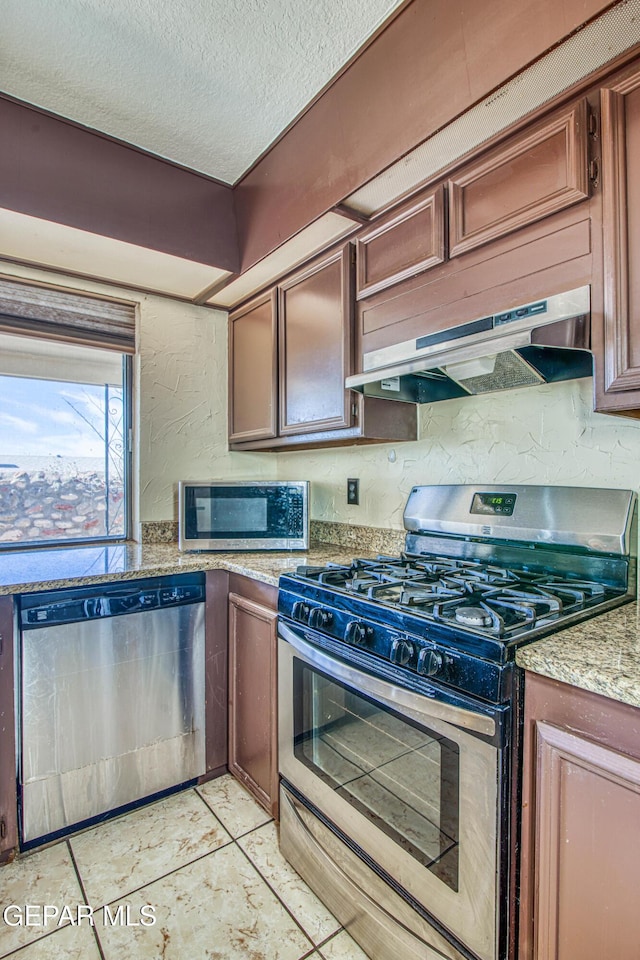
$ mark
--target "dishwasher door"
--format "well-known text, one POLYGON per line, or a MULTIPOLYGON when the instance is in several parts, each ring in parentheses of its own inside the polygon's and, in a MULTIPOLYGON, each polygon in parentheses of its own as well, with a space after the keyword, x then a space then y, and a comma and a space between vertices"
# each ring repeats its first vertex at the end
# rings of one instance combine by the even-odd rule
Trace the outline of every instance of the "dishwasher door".
MULTIPOLYGON (((193 780, 205 772, 205 710, 204 587, 200 603, 187 599, 175 588, 137 588, 126 591, 104 591, 101 597, 69 601, 67 609, 88 614, 83 620, 36 625, 38 619, 47 616, 44 606, 30 608, 31 627, 26 626, 23 598, 19 708, 21 811, 21 837, 23 849, 93 821, 149 797, 193 780), (118 615, 111 615, 110 609, 125 609, 118 615)), ((55 619, 64 620, 64 591, 57 591, 55 619)))

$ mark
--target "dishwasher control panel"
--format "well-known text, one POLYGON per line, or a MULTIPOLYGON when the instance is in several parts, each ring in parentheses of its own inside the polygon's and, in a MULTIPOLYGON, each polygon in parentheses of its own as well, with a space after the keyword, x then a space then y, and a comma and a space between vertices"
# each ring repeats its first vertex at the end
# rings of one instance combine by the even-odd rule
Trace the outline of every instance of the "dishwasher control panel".
POLYGON ((69 588, 43 593, 25 594, 20 597, 20 622, 23 629, 36 628, 45 625, 62 624, 122 615, 173 606, 203 602, 205 598, 205 581, 203 572, 130 581, 98 584, 80 588, 69 588))

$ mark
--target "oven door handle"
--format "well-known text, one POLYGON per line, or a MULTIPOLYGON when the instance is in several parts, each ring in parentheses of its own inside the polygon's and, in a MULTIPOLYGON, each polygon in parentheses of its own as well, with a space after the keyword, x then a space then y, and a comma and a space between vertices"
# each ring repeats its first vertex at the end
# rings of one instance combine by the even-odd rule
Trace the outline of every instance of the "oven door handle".
POLYGON ((362 671, 339 660, 309 643, 284 623, 278 622, 279 636, 296 650, 309 662, 338 680, 398 711, 409 712, 419 722, 427 723, 434 718, 474 733, 491 738, 496 736, 496 718, 465 706, 447 703, 437 699, 438 691, 425 681, 424 693, 418 693, 362 671))

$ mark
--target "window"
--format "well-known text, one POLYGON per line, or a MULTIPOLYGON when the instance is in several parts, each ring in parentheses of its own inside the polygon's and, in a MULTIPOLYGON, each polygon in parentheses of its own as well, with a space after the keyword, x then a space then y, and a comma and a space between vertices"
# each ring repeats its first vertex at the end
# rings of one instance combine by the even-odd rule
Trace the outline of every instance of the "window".
MULTIPOLYGON (((129 452, 131 372, 131 343, 103 333, 93 319, 70 328, 57 309, 53 321, 47 324, 47 304, 38 306, 44 321, 32 316, 38 310, 29 304, 30 317, 0 315, 0 547, 5 548, 101 540, 121 540, 129 536, 129 452)), ((0 279, 0 310, 4 307, 0 279)), ((81 305, 89 298, 78 298, 81 305)), ((43 291, 54 296, 58 291, 43 291)))

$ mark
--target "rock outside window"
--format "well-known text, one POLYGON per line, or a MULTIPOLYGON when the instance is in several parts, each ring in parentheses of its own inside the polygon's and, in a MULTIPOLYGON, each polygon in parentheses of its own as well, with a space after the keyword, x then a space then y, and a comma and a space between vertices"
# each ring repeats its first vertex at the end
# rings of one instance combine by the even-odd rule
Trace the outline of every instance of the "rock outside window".
MULTIPOLYGON (((55 312, 55 322, 47 321, 47 304, 39 307, 45 319, 21 316, 13 303, 8 307, 19 316, 0 315, 0 549, 124 539, 129 535, 129 493, 130 355, 133 343, 133 307, 129 337, 101 335, 94 322, 83 326, 60 323, 60 311, 55 312)), ((15 283, 15 295, 38 289, 15 283)), ((4 281, 0 280, 0 310, 8 310, 2 299, 4 281)), ((39 309, 30 302, 27 307, 32 314, 39 309)))

